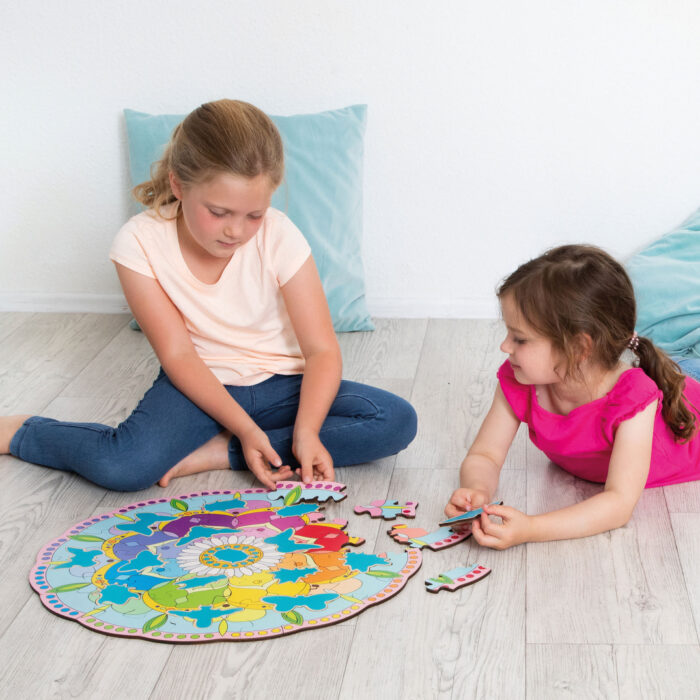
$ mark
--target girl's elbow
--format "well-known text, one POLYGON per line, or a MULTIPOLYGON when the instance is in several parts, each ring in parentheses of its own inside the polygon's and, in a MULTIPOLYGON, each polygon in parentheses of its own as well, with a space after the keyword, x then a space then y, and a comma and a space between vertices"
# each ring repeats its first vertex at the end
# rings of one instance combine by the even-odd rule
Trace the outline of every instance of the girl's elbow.
POLYGON ((616 508, 611 529, 617 529, 626 526, 632 518, 636 503, 631 505, 623 504, 616 508))

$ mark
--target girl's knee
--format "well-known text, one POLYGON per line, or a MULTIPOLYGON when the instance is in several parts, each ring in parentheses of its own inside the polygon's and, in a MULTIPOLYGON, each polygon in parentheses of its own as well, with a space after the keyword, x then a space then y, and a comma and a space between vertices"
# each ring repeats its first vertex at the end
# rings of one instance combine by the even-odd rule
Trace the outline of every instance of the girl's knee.
POLYGON ((417 434, 417 414, 413 406, 407 401, 395 395, 395 399, 388 412, 387 429, 390 435, 394 436, 395 441, 398 446, 397 451, 402 450, 410 444, 417 434))
POLYGON ((118 457, 106 457, 96 460, 91 474, 85 476, 104 488, 116 491, 138 491, 148 488, 154 484, 167 470, 163 463, 156 460, 125 459, 118 457))

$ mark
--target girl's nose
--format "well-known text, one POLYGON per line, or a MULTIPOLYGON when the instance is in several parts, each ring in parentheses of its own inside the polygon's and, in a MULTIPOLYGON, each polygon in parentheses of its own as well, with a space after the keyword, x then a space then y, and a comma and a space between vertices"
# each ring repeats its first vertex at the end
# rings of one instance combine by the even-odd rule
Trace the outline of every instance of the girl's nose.
POLYGON ((224 230, 224 235, 229 238, 236 238, 240 233, 242 226, 239 222, 232 221, 227 224, 224 230))
POLYGON ((506 354, 511 354, 511 346, 508 342, 508 338, 506 337, 502 342, 500 346, 500 351, 506 354))

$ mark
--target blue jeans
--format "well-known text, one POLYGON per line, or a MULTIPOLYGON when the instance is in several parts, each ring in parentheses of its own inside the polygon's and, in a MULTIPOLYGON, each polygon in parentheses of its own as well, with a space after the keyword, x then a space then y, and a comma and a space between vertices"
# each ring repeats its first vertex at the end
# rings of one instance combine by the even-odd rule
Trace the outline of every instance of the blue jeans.
MULTIPOLYGON (((10 453, 25 461, 79 474, 93 482, 108 489, 130 491, 146 488, 158 481, 170 468, 223 430, 222 426, 201 410, 174 386, 162 370, 131 415, 116 428, 100 424, 63 422, 36 416, 29 418, 16 433, 10 444, 10 453)), ((394 454, 406 447, 416 435, 417 415, 408 401, 386 391, 350 381, 342 381, 337 395, 321 428, 320 439, 333 458, 336 467, 367 462, 394 454)), ((293 428, 297 413, 302 375, 275 375, 260 383, 250 386, 226 386, 228 392, 267 435, 273 447, 285 464, 296 467, 298 463, 291 451, 293 428)), ((229 442, 229 461, 232 469, 247 469, 239 441, 234 435, 229 442)))
POLYGON ((678 364, 683 373, 700 382, 700 358, 691 357, 693 358, 679 356, 671 358, 678 364))

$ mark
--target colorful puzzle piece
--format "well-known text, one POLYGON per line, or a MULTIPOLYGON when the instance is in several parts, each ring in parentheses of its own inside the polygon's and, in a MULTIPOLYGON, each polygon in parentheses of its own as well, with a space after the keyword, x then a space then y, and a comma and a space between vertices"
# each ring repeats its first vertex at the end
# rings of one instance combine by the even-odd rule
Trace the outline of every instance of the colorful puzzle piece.
POLYGON ((410 546, 416 548, 428 547, 432 550, 437 551, 454 545, 471 536, 471 532, 467 531, 455 531, 448 527, 442 527, 437 530, 430 532, 421 528, 411 527, 403 523, 398 523, 386 532, 396 541, 410 546))
POLYGON ((345 532, 346 521, 324 522, 320 512, 310 511, 308 501, 344 498, 343 484, 283 482, 272 495, 262 488, 194 493, 176 498, 144 500, 79 523, 41 549, 29 580, 47 609, 95 630, 112 635, 178 642, 264 639, 341 622, 397 594, 421 565, 422 553, 416 549, 368 554, 348 547, 363 542, 345 532))
POLYGON ((436 577, 430 578, 425 580, 425 587, 428 592, 436 593, 443 589, 453 591, 465 586, 470 585, 487 576, 491 573, 491 569, 479 564, 466 567, 457 567, 446 572, 440 574, 436 577))
MULTIPOLYGON (((440 526, 446 526, 462 522, 466 522, 480 516, 484 509, 480 507, 455 517, 444 520, 439 523, 440 526)), ((502 505, 504 501, 495 501, 489 505, 502 505)))
POLYGON ((345 485, 337 482, 328 482, 322 481, 306 483, 298 482, 281 481, 276 483, 276 490, 268 494, 268 500, 273 501, 282 498, 286 501, 290 493, 294 492, 298 489, 301 495, 301 500, 321 502, 325 502, 331 499, 337 502, 343 500, 347 495, 345 492, 345 485))
POLYGON ((399 514, 407 518, 411 518, 415 517, 415 512, 419 502, 407 501, 401 506, 397 500, 381 499, 377 500, 371 501, 370 505, 360 505, 354 507, 354 513, 359 514, 367 513, 373 518, 381 517, 385 520, 395 519, 399 514))

